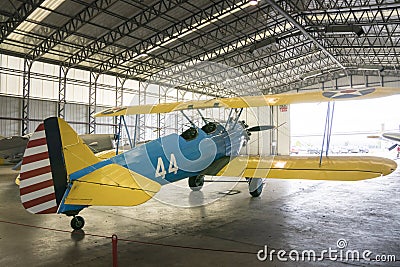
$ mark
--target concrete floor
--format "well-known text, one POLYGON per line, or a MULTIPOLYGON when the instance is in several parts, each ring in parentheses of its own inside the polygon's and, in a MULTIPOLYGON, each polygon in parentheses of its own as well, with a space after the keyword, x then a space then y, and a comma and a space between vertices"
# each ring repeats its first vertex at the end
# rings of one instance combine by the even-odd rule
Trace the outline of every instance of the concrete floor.
POLYGON ((111 240, 103 237, 117 234, 119 238, 172 245, 239 251, 248 253, 221 252, 134 243, 120 240, 118 244, 118 260, 120 266, 331 266, 360 265, 400 266, 400 170, 389 176, 361 182, 336 182, 268 180, 262 196, 251 199, 245 183, 208 183, 202 192, 191 192, 186 185, 187 181, 182 181, 177 185, 169 185, 163 188, 155 199, 137 207, 91 207, 80 213, 86 220, 84 235, 72 233, 69 225, 70 218, 60 215, 32 215, 25 211, 20 203, 18 189, 13 180, 17 174, 6 167, 0 167, 0 266, 70 266, 78 264, 82 266, 112 266, 111 240), (266 245, 271 249, 290 251, 314 250, 318 253, 327 248, 337 249, 338 239, 346 239, 347 245, 346 250, 369 250, 375 254, 396 255, 397 262, 382 263, 361 261, 338 262, 326 259, 318 262, 279 262, 275 254, 272 261, 257 261, 256 253, 266 245), (226 195, 219 193, 233 187, 237 194, 226 195), (43 228, 66 230, 64 232, 43 228))

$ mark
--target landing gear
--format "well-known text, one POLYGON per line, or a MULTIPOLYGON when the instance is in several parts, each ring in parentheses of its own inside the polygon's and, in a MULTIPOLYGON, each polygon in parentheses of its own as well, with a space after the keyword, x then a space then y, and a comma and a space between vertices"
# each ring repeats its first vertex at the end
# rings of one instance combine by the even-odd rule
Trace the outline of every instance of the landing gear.
POLYGON ((264 179, 260 178, 246 178, 248 182, 249 186, 249 192, 252 197, 259 197, 261 194, 263 189, 264 183, 264 179))
POLYGON ((189 187, 190 187, 192 191, 200 191, 202 188, 204 184, 204 175, 199 175, 195 176, 189 177, 188 181, 189 187))
POLYGON ((83 228, 85 223, 84 218, 80 216, 74 216, 71 220, 71 224, 70 224, 73 229, 75 230, 79 230, 83 228))

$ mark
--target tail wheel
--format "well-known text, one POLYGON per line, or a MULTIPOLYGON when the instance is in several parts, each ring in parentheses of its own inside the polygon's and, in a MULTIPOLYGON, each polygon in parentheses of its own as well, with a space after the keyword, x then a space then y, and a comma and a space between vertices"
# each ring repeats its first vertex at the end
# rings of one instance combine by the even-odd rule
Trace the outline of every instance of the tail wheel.
POLYGON ((259 197, 261 194, 263 190, 264 183, 263 179, 259 178, 246 178, 249 184, 249 192, 252 197, 259 197))
POLYGON ((74 216, 71 220, 71 227, 75 230, 79 230, 83 228, 85 224, 84 218, 80 216, 74 216))
POLYGON ((200 191, 202 188, 204 184, 204 175, 197 175, 199 176, 195 176, 189 177, 188 184, 192 191, 200 191))
POLYGON ((263 189, 263 185, 259 186, 255 191, 250 192, 251 196, 254 197, 259 197, 261 194, 263 189))

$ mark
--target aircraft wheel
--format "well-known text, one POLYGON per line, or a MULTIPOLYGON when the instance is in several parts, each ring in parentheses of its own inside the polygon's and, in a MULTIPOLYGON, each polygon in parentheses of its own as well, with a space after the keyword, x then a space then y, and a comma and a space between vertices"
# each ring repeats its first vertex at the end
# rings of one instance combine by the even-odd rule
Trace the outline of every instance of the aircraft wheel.
POLYGON ((204 184, 204 175, 197 175, 199 176, 195 176, 189 177, 188 184, 189 182, 189 187, 190 187, 192 191, 200 191, 202 188, 204 184))
POLYGON ((71 227, 75 230, 79 230, 83 228, 85 223, 84 218, 80 216, 74 216, 71 220, 71 227))
POLYGON ((249 184, 249 192, 252 197, 259 197, 261 194, 262 193, 264 184, 263 179, 259 178, 246 178, 249 184))

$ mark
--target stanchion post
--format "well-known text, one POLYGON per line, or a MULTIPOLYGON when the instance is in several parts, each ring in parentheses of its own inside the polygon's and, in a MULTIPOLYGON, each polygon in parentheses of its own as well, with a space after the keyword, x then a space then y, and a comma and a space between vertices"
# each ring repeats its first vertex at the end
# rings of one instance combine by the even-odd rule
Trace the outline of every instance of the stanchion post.
POLYGON ((117 245, 118 239, 117 235, 113 234, 112 237, 112 247, 113 263, 113 267, 118 267, 118 258, 117 245))

